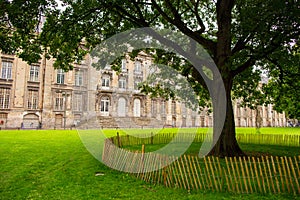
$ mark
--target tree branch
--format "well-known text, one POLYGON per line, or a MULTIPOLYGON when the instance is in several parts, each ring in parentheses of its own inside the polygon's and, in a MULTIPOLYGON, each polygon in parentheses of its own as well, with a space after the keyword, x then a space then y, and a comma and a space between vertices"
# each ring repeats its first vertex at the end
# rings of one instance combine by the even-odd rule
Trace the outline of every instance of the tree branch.
POLYGON ((254 60, 251 56, 247 61, 236 69, 231 71, 231 74, 233 77, 241 73, 247 69, 255 64, 255 58, 254 60))
POLYGON ((205 30, 206 27, 205 26, 199 14, 199 6, 200 0, 197 0, 194 6, 194 13, 196 17, 198 23, 200 27, 200 28, 197 32, 197 33, 202 34, 205 30))
POLYGON ((195 31, 190 30, 180 19, 180 18, 175 20, 169 17, 169 15, 163 11, 159 5, 157 4, 156 0, 153 0, 152 3, 153 7, 171 24, 175 26, 184 34, 192 38, 199 43, 199 44, 204 46, 204 48, 208 50, 211 55, 215 56, 216 50, 216 42, 213 41, 205 38, 200 35, 195 31))
POLYGON ((116 8, 115 9, 115 12, 120 14, 120 16, 124 16, 123 17, 141 27, 148 27, 149 25, 143 17, 141 19, 137 18, 128 12, 122 7, 116 4, 115 3, 114 8, 112 5, 112 9, 116 8))

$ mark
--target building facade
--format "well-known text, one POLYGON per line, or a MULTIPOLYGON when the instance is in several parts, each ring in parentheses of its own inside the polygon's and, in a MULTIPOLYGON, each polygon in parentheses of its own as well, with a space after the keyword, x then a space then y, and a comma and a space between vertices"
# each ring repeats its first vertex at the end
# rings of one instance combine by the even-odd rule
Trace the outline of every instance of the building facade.
MULTIPOLYGON (((140 92, 138 88, 139 84, 146 79, 149 73, 149 67, 152 63, 152 58, 145 54, 140 54, 135 60, 131 60, 128 56, 122 60, 121 68, 121 72, 115 72, 108 66, 101 70, 97 70, 91 66, 92 59, 87 55, 84 61, 76 65, 72 71, 65 72, 60 69, 53 69, 53 59, 48 60, 43 57, 39 62, 30 65, 13 55, 0 54, 0 127, 4 129, 11 128, 35 128, 56 129, 69 128, 75 126, 86 128, 96 127, 125 127, 129 128, 146 127, 161 127, 165 126, 182 127, 207 127, 212 126, 213 118, 205 110, 201 112, 193 111, 178 101, 166 100, 159 98, 152 98, 140 92)), ((285 115, 272 110, 272 105, 262 106, 255 110, 240 107, 238 101, 234 103, 235 120, 236 126, 255 126, 259 119, 261 126, 286 126, 286 122, 285 115)))

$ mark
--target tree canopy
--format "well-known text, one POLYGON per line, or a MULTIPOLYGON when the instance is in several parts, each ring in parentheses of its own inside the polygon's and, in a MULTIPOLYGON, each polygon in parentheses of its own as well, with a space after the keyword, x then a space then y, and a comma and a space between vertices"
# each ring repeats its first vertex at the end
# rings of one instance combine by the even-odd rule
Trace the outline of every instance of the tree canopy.
MULTIPOLYGON (((299 56, 291 51, 293 44, 299 42, 300 18, 298 0, 202 0, 183 1, 179 0, 88 0, 63 0, 63 9, 55 9, 56 2, 49 0, 35 1, 15 0, 11 1, 5 0, 0 3, 1 30, 0 37, 1 49, 5 52, 15 53, 29 62, 36 62, 43 53, 56 59, 55 68, 72 69, 72 63, 81 61, 82 57, 104 40, 120 32, 134 28, 145 27, 165 28, 179 32, 193 39, 207 50, 221 74, 226 89, 227 103, 226 121, 220 138, 216 139, 216 144, 211 153, 217 155, 238 155, 242 153, 235 139, 235 129, 232 106, 232 97, 241 98, 247 106, 253 107, 268 102, 275 102, 278 110, 287 110, 290 116, 298 116, 294 111, 299 109, 297 90, 299 86, 299 80, 295 79, 299 74, 299 56), (269 86, 262 90, 260 84, 262 74, 266 74, 270 77, 269 86), (40 34, 35 34, 42 14, 47 18, 40 34), (289 92, 294 88, 296 92, 289 92), (272 96, 267 98, 267 94, 272 96)), ((184 75, 190 74, 193 78, 188 81, 195 83, 195 90, 199 92, 205 90, 205 85, 203 79, 193 67, 188 65, 177 69, 184 75)), ((168 52, 159 52, 165 55, 157 58, 166 58, 168 52)), ((212 103, 214 107, 218 107, 218 100, 212 103)), ((176 69, 177 62, 172 65, 176 69)))

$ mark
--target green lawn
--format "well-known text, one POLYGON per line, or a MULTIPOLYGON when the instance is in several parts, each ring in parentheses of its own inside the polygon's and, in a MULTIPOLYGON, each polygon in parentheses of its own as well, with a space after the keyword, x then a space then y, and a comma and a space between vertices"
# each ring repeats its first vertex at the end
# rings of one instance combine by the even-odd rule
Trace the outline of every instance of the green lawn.
MULTIPOLYGON (((103 200, 110 199, 166 199, 170 200, 175 199, 273 199, 292 199, 296 197, 285 195, 274 195, 270 194, 266 195, 256 194, 247 195, 243 194, 239 195, 233 195, 228 193, 194 192, 190 193, 187 191, 176 189, 169 189, 162 186, 154 186, 136 179, 130 175, 109 169, 91 156, 84 147, 76 131, 43 131, 45 130, 31 131, 0 131, 0 199, 80 199, 99 199, 103 200), (105 175, 95 176, 96 171, 105 175)), ((115 131, 110 133, 114 135, 115 131)))

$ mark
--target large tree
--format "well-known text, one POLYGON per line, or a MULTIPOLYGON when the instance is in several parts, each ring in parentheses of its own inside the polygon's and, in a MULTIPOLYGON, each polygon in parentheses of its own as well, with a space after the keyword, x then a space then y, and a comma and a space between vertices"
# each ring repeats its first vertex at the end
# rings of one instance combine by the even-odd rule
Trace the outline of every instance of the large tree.
MULTIPOLYGON (((176 0, 63 0, 64 9, 40 9, 47 5, 53 5, 52 1, 31 1, 40 3, 35 4, 20 0, 16 1, 7 1, 1 2, 1 30, 0 41, 2 50, 18 53, 19 48, 26 50, 19 51, 20 55, 31 62, 35 62, 39 54, 45 51, 46 55, 57 58, 55 66, 66 69, 72 69, 72 63, 81 60, 84 55, 105 39, 115 34, 132 28, 147 27, 165 28, 180 32, 196 41, 207 50, 221 74, 225 86, 227 103, 225 124, 220 138, 217 138, 216 144, 210 153, 215 155, 224 156, 242 155, 243 153, 238 144, 235 137, 235 128, 232 101, 233 96, 243 99, 245 104, 252 107, 265 102, 259 85, 261 70, 275 77, 275 80, 283 80, 294 72, 289 72, 286 63, 289 57, 294 56, 288 50, 290 46, 299 39, 299 4, 298 0, 202 0, 194 0, 190 1, 176 0), (32 34, 35 27, 37 16, 41 13, 46 14, 47 20, 40 35, 32 34), (31 3, 37 12, 30 12, 33 10, 27 10, 24 15, 16 17, 13 8, 18 4, 23 6, 26 10, 31 3), (14 31, 6 36, 7 24, 17 28, 18 37, 14 38, 14 31), (19 23, 32 35, 28 38, 22 29, 18 29, 19 23), (10 43, 14 44, 14 48, 10 48, 10 43), (35 57, 27 56, 33 53, 35 57)), ((195 68, 185 65, 189 69, 184 71, 184 67, 177 68, 183 74, 191 74, 193 78, 188 81, 201 86, 194 88, 198 95, 200 91, 207 89, 202 78, 195 68)), ((213 102, 214 106, 218 106, 218 102, 213 102)))

